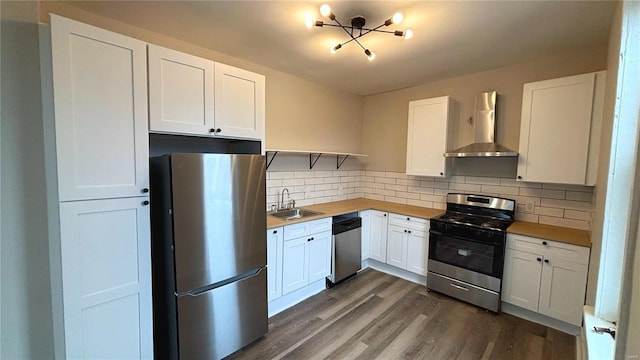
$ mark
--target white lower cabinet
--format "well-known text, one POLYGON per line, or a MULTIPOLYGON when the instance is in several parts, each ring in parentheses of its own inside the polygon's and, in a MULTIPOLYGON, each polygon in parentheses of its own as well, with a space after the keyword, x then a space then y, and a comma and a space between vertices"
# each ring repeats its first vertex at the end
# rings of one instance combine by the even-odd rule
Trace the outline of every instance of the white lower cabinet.
POLYGON ((578 326, 582 323, 582 309, 584 304, 589 256, 589 248, 520 235, 508 234, 505 261, 502 294, 502 301, 578 326))
POLYGON ((368 240, 369 244, 369 258, 382 262, 386 262, 387 254, 386 255, 387 246, 388 213, 374 210, 369 210, 370 218, 369 236, 368 240))
POLYGON ((283 227, 276 228, 267 230, 267 277, 268 301, 274 300, 282 295, 282 270, 283 264, 282 260, 283 254, 283 227))
POLYGON ((429 224, 428 220, 397 214, 389 214, 389 220, 387 242, 387 252, 386 263, 421 275, 426 275, 426 266, 428 246, 428 232, 429 224))
POLYGON ((66 357, 74 359, 87 358, 153 358, 152 340, 153 328, 152 322, 149 205, 146 197, 130 198, 67 202, 60 203, 61 260, 62 267, 66 357))
POLYGON ((284 295, 304 287, 329 275, 331 270, 331 230, 332 218, 327 218, 290 225, 283 228, 284 239, 282 257, 282 295, 284 295))
POLYGON ((365 211, 361 211, 359 214, 362 220, 361 237, 361 260, 364 261, 369 258, 369 254, 371 227, 371 210, 367 210, 365 211))

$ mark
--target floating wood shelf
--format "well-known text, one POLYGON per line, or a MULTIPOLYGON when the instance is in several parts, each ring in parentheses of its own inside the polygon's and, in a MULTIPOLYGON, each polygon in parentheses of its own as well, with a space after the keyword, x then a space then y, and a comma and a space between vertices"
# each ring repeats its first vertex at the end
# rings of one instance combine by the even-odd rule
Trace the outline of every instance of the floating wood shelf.
POLYGON ((324 155, 336 156, 336 169, 339 169, 341 167, 348 157, 365 157, 368 155, 355 153, 337 152, 322 151, 302 150, 295 150, 273 149, 266 149, 267 157, 267 170, 272 162, 279 153, 288 154, 309 154, 309 169, 313 169, 313 168, 321 156, 324 155), (269 153, 272 153, 271 158, 269 158, 269 153))

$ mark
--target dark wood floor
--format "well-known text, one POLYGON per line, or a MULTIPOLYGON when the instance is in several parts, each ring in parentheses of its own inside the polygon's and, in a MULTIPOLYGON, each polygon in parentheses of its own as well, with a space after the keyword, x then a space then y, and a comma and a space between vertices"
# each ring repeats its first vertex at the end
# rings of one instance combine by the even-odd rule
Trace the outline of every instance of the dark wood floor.
POLYGON ((357 277, 330 290, 326 290, 271 318, 269 322, 269 333, 263 338, 231 356, 231 359, 471 359, 575 359, 575 337, 504 313, 498 315, 433 292, 427 292, 425 287, 370 269, 360 273, 357 277))

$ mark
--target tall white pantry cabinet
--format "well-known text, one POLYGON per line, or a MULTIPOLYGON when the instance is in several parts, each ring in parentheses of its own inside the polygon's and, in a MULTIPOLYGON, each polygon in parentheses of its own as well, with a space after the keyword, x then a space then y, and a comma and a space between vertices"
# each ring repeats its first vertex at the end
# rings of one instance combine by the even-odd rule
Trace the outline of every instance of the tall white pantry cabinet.
POLYGON ((56 339, 63 338, 64 356, 71 359, 104 358, 153 358, 151 279, 149 217, 148 136, 146 43, 51 14, 51 45, 55 122, 55 137, 57 197, 59 204, 61 289, 53 288, 53 298, 62 296, 63 330, 56 326, 56 339))

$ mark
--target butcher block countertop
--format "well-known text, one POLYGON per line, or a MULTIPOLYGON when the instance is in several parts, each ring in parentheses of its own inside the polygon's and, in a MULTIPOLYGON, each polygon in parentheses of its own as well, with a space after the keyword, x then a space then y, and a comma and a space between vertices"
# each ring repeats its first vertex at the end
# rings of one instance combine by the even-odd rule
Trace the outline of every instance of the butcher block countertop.
MULTIPOLYGON (((360 198, 355 199, 305 206, 303 208, 324 213, 322 215, 310 216, 299 219, 285 221, 269 215, 267 215, 267 229, 334 216, 352 212, 361 211, 371 209, 428 219, 443 213, 445 210, 421 207, 368 199, 360 198)), ((516 221, 506 230, 510 233, 518 234, 587 247, 591 246, 589 231, 521 221, 516 221)))
POLYGON ((333 202, 307 206, 302 206, 305 209, 322 212, 324 215, 310 216, 293 220, 286 221, 267 215, 267 229, 271 228, 303 222, 353 212, 371 209, 387 212, 397 213, 421 218, 428 219, 443 213, 445 210, 426 208, 417 206, 407 205, 368 199, 360 198, 356 199, 333 202))
POLYGON ((516 221, 506 230, 510 233, 540 238, 555 241, 576 245, 587 247, 591 247, 590 235, 589 231, 542 224, 520 221, 516 221))

